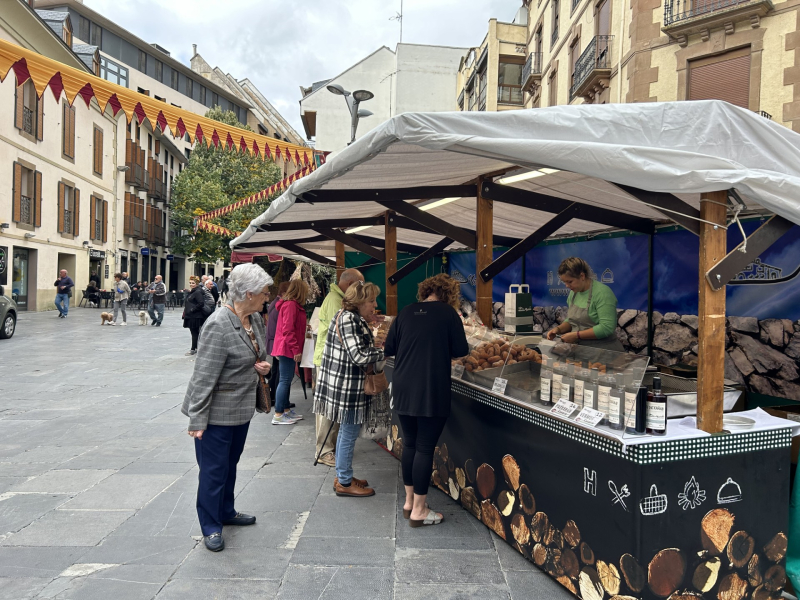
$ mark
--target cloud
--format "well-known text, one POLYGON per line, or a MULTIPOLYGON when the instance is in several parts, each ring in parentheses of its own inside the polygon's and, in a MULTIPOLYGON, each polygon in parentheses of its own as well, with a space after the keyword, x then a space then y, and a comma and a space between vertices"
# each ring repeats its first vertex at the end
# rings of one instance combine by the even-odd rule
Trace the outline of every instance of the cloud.
MULTIPOLYGON (((389 19, 400 10, 400 0, 315 0, 300 3, 254 0, 140 0, 136 2, 120 2, 116 0, 84 0, 86 5, 149 43, 156 43, 170 51, 173 57, 188 65, 193 42, 206 61, 239 79, 250 78, 302 136, 303 131, 299 116, 300 87, 335 76, 383 45, 393 49, 399 40, 400 24, 389 19)), ((521 0, 404 0, 403 42, 462 47, 478 46, 486 35, 489 18, 510 22, 521 5, 521 0)))

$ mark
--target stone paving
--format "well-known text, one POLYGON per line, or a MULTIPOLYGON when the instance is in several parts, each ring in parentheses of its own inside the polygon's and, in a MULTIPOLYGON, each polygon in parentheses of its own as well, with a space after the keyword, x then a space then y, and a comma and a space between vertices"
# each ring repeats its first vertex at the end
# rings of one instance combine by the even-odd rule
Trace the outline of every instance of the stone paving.
MULTIPOLYGON (((255 415, 238 471, 237 509, 257 515, 256 526, 225 529, 226 550, 216 555, 203 548, 194 508, 197 472, 192 445, 180 407, 195 362, 184 354, 190 343, 189 332, 181 328, 180 309, 168 310, 162 328, 141 327, 130 311, 128 328, 100 326, 100 310, 72 308, 66 320, 58 319, 55 312, 22 314, 14 338, 0 342, 0 599, 34 598, 87 600, 260 599, 479 599, 565 598, 572 597, 443 494, 433 489, 429 502, 447 517, 441 526, 413 530, 404 522, 398 461, 372 441, 358 440, 354 462, 357 476, 368 479, 378 493, 367 499, 342 499, 332 493, 333 469, 313 465, 313 420, 309 418, 292 427, 274 427, 265 415, 255 415)), ((312 415, 297 382, 292 397, 301 413, 312 415)))

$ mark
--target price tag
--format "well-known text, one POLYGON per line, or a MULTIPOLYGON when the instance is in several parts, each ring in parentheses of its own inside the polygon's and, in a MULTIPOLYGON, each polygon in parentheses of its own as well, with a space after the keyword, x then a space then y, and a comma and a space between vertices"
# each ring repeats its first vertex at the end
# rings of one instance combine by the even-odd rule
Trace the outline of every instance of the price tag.
POLYGON ((604 416, 603 412, 590 408, 584 407, 575 419, 576 422, 593 427, 597 426, 604 416))
POLYGON ((567 418, 574 413, 574 411, 578 409, 578 405, 563 398, 562 398, 551 408, 550 412, 559 416, 567 418))
POLYGON ((504 394, 508 381, 505 379, 498 377, 496 377, 493 385, 492 392, 502 394, 504 394))
POLYGON ((462 364, 451 364, 451 377, 454 377, 458 379, 462 378, 465 368, 462 364))

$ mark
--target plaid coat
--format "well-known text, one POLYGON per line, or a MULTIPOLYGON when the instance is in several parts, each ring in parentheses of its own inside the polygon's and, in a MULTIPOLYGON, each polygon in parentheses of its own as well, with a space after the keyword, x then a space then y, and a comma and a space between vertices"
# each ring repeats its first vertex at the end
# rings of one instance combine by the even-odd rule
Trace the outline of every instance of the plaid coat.
POLYGON ((351 424, 363 423, 367 407, 368 399, 364 392, 367 367, 385 359, 383 350, 374 347, 372 332, 364 319, 359 315, 350 311, 341 311, 331 320, 319 370, 315 391, 313 412, 322 415, 335 422, 351 424), (336 322, 338 322, 341 339, 337 333, 336 322))

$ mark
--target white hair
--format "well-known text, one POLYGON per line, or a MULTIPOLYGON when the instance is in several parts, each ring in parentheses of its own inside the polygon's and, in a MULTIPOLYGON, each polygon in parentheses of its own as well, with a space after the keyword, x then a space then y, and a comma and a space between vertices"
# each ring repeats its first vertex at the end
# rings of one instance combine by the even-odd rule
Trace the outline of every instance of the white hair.
POLYGON ((259 265, 252 263, 238 265, 231 271, 228 282, 228 293, 233 301, 244 301, 248 292, 254 294, 260 293, 264 287, 273 284, 273 280, 259 265))

